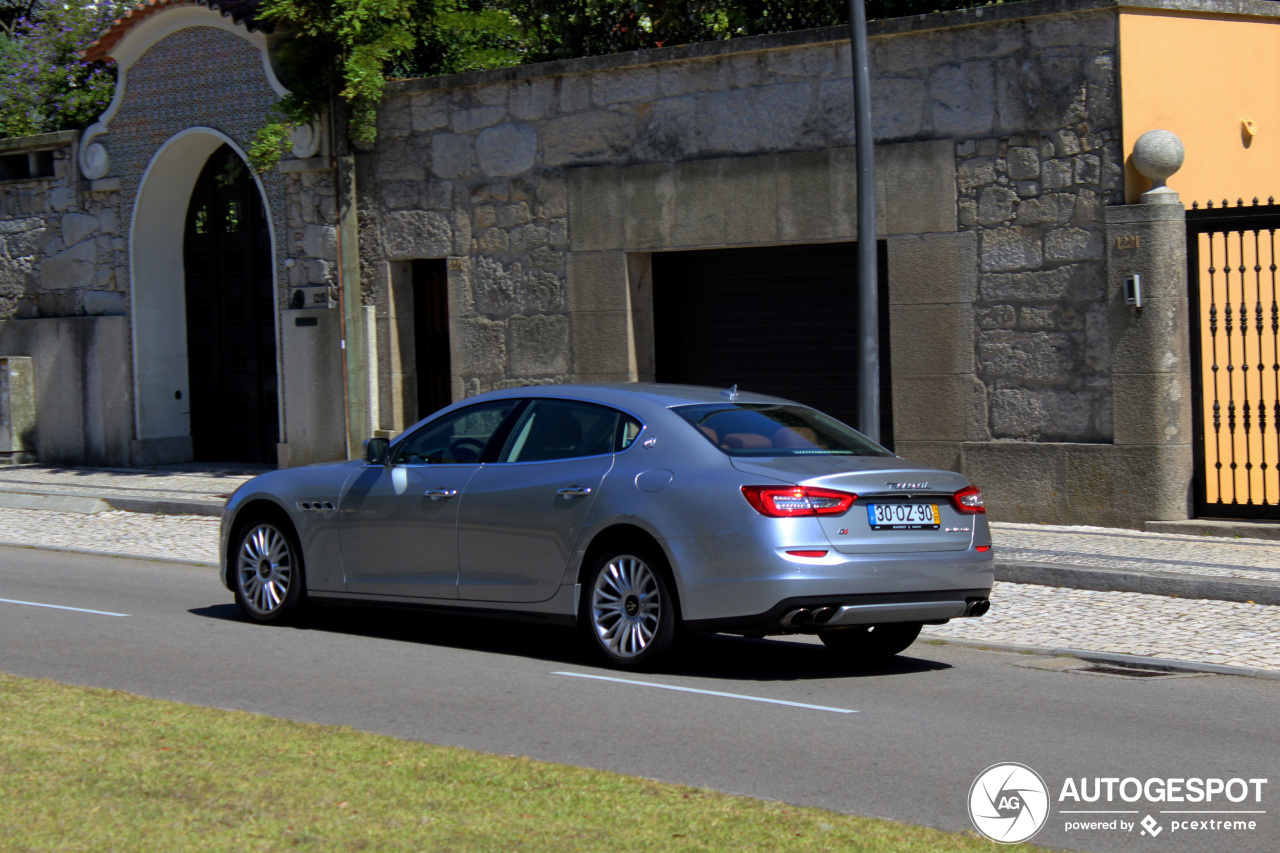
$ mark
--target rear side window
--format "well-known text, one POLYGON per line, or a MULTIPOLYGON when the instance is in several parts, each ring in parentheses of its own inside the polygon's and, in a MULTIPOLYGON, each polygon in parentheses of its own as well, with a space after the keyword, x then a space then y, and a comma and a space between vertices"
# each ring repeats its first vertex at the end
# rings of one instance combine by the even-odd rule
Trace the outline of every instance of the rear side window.
POLYGON ((639 432, 638 423, 630 434, 624 421, 635 422, 617 410, 595 405, 571 401, 539 399, 533 401, 516 425, 499 460, 503 462, 533 462, 611 454, 628 433, 632 441, 639 432))
POLYGON ((675 407, 673 411, 679 415, 706 439, 729 456, 762 457, 820 455, 845 455, 890 457, 894 455, 846 425, 815 410, 795 405, 744 404, 707 404, 675 407))

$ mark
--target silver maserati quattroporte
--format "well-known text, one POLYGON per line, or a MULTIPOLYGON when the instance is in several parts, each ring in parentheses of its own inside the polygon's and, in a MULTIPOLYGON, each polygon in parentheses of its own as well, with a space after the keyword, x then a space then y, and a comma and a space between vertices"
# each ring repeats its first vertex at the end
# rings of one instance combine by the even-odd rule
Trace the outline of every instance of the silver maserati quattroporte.
POLYGON ((222 581, 252 620, 285 621, 309 603, 364 603, 550 618, 579 626, 606 660, 619 667, 645 667, 671 648, 682 632, 761 635, 815 632, 830 649, 856 659, 897 655, 913 642, 923 625, 985 614, 993 581, 991 542, 981 491, 957 473, 916 466, 819 411, 781 399, 709 388, 644 384, 600 384, 518 388, 471 397, 437 412, 393 440, 370 439, 361 460, 274 471, 249 481, 230 497, 221 522, 222 581))

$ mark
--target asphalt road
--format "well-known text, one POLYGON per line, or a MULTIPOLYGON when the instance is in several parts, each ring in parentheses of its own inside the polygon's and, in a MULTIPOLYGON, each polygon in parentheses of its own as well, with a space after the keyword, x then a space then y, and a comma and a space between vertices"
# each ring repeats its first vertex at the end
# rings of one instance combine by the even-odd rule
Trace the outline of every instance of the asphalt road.
POLYGON ((891 665, 878 668, 849 667, 812 642, 716 638, 695 644, 659 673, 632 675, 599 668, 571 630, 399 612, 325 609, 300 628, 275 628, 246 623, 209 568, 0 547, 0 671, 117 689, 154 697, 330 724, 504 754, 514 754, 954 830, 971 828, 966 805, 975 776, 998 762, 1019 762, 1039 771, 1055 802, 1067 777, 1166 778, 1266 778, 1261 802, 1230 802, 1220 795, 1210 804, 1056 802, 1037 844, 1100 851, 1274 851, 1280 847, 1280 682, 1221 676, 1131 678, 1055 670, 1051 659, 918 643, 891 665), (1065 830, 1067 820, 1139 820, 1151 814, 1162 827, 1157 837, 1120 829, 1065 830), (1171 829, 1169 820, 1256 819, 1255 831, 1220 832, 1171 829), (1253 815, 1170 815, 1161 810, 1261 810, 1253 815), (1061 810, 1094 808, 1130 811, 1125 815, 1066 815, 1061 810))

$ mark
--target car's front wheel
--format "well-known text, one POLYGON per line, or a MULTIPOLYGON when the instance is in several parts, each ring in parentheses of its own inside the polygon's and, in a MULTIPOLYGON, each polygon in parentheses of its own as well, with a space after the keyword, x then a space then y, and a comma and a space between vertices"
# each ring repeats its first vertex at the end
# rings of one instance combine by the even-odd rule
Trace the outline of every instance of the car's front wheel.
POLYGON ((637 669, 650 665, 673 646, 676 634, 676 603, 655 557, 640 550, 615 550, 604 554, 595 562, 588 576, 583 604, 582 623, 597 650, 615 667, 637 669))
POLYGON ((279 623, 297 614, 304 599, 303 571, 300 548, 291 529, 274 521, 256 520, 240 526, 233 540, 234 548, 232 555, 236 602, 250 618, 263 623, 279 623))
POLYGON ((896 655, 908 648, 917 638, 923 626, 919 621, 860 626, 822 631, 818 636, 829 649, 853 662, 876 662, 896 655))

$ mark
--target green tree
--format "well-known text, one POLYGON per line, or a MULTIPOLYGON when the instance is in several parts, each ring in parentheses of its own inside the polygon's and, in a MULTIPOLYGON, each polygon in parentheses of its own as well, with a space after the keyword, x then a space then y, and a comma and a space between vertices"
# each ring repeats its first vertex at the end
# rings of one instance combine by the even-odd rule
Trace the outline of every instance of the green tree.
POLYGON ((291 130, 314 119, 335 98, 341 98, 349 109, 349 133, 355 139, 371 143, 376 136, 376 110, 389 76, 412 77, 518 64, 525 53, 522 28, 509 12, 493 3, 464 0, 269 0, 261 16, 289 34, 278 51, 289 94, 276 106, 268 123, 259 132, 249 154, 258 170, 272 167, 288 148, 291 130))
MULTIPOLYGON (((494 0, 525 26, 529 47, 524 60, 533 61, 570 58, 847 24, 847 0, 570 0, 494 0)), ((865 0, 868 18, 880 19, 998 3, 1002 0, 865 0)))
POLYGON ((20 136, 78 128, 91 123, 111 99, 115 77, 114 69, 83 61, 80 54, 103 30, 131 4, 123 0, 90 0, 86 2, 43 4, 9 2, 0 9, 12 14, 5 37, 0 40, 0 136, 20 136))
POLYGON ((7 38, 13 35, 16 23, 19 19, 32 17, 41 0, 0 0, 0 37, 7 38))

